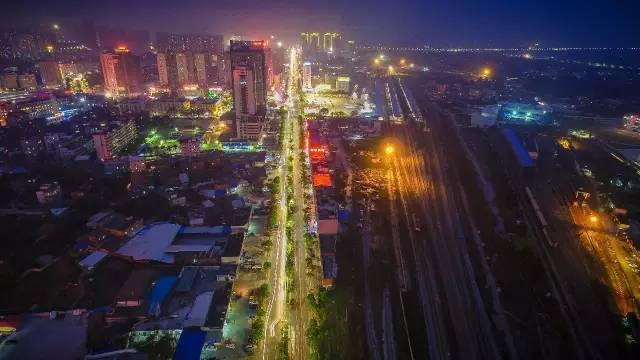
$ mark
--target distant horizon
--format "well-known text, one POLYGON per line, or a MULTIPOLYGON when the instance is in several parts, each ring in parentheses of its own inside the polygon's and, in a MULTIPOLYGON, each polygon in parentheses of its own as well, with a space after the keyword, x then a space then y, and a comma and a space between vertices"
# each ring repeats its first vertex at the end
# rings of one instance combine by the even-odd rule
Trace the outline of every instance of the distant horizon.
POLYGON ((399 0, 393 3, 378 0, 342 2, 337 0, 326 0, 321 3, 305 0, 277 0, 269 1, 249 0, 239 3, 229 0, 220 0, 212 3, 193 0, 172 1, 160 0, 140 0, 135 2, 120 0, 106 0, 90 3, 74 0, 52 2, 45 0, 22 1, 8 0, 0 17, 0 22, 9 26, 24 26, 28 24, 79 21, 92 18, 97 25, 144 29, 151 32, 164 31, 179 33, 204 33, 243 34, 249 36, 279 34, 281 38, 291 41, 302 31, 338 31, 362 43, 403 45, 428 44, 435 47, 517 47, 538 42, 553 47, 561 46, 582 47, 640 47, 640 29, 637 25, 636 14, 640 13, 640 4, 630 0, 621 0, 614 3, 604 0, 567 1, 563 2, 525 0, 516 2, 501 0, 487 0, 480 2, 469 0, 426 0, 399 0))

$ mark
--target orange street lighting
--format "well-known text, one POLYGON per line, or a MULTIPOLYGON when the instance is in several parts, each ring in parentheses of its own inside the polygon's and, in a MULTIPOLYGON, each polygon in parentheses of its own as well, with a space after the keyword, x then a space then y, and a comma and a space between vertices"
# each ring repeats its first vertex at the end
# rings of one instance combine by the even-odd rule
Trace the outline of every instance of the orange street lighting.
POLYGON ((589 219, 591 223, 597 223, 598 221, 598 217, 595 215, 590 215, 589 219))
POLYGON ((486 67, 481 70, 481 77, 485 78, 489 78, 490 77, 492 72, 490 68, 488 67, 486 67))
POLYGON ((395 149, 393 145, 389 144, 387 144, 384 149, 386 155, 390 156, 391 155, 395 152, 395 149))
POLYGON ((388 69, 388 71, 390 74, 394 72, 394 70, 393 66, 389 66, 388 69))
POLYGON ((405 65, 406 61, 403 57, 400 61, 400 65, 405 65))
POLYGON ((376 58, 374 60, 374 64, 377 65, 381 64, 380 63, 380 59, 376 58))

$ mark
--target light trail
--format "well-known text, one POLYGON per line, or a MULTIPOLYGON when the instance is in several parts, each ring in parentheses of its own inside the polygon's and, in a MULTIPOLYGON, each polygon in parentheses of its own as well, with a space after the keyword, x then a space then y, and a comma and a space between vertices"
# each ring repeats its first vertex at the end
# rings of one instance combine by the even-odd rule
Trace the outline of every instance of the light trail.
MULTIPOLYGON (((286 161, 289 157, 290 147, 291 115, 290 110, 284 123, 284 128, 279 130, 284 132, 281 157, 279 166, 280 190, 278 232, 275 243, 275 255, 273 279, 271 284, 272 288, 272 295, 265 314, 266 323, 269 325, 265 327, 264 334, 264 338, 262 350, 262 359, 266 360, 268 356, 266 352, 270 349, 269 342, 270 338, 275 338, 277 335, 276 328, 281 321, 285 307, 286 289, 286 244, 287 240, 286 235, 287 209, 287 170, 286 161)), ((292 98, 293 79, 295 72, 295 60, 297 55, 294 47, 290 52, 290 76, 287 88, 288 99, 287 100, 287 107, 291 109, 293 105, 292 98)))

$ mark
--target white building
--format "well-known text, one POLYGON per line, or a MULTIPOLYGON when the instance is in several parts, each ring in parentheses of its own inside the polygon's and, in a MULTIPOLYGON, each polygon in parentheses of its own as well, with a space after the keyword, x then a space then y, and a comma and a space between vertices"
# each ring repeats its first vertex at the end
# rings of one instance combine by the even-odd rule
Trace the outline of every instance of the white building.
POLYGON ((303 85, 303 89, 308 90, 312 89, 312 78, 311 63, 309 62, 304 62, 303 65, 303 72, 302 77, 303 85))
POLYGON ((336 80, 336 90, 340 92, 349 93, 350 83, 350 78, 345 76, 338 76, 336 80))

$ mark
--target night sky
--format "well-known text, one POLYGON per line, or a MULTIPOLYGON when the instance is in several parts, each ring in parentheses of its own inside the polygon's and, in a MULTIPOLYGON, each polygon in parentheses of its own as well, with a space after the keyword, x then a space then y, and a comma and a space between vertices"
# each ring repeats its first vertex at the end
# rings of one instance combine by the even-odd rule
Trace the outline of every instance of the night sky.
POLYGON ((291 38, 303 30, 327 31, 337 30, 364 43, 376 43, 400 45, 465 46, 523 46, 538 41, 543 45, 556 46, 640 46, 640 2, 636 0, 421 0, 372 1, 358 0, 275 0, 107 0, 101 1, 79 0, 4 0, 0 6, 0 22, 13 26, 35 21, 65 22, 83 18, 93 19, 97 25, 115 25, 153 31, 196 32, 201 31, 263 36, 269 33, 291 38))

